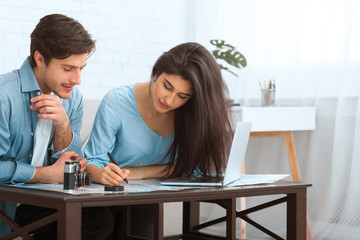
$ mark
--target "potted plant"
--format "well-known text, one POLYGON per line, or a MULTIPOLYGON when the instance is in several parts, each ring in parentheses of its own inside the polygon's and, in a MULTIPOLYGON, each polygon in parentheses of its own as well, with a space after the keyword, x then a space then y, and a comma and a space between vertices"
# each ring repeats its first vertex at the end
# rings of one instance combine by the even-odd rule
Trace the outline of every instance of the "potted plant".
MULTIPOLYGON (((238 68, 238 69, 243 68, 247 66, 247 63, 245 57, 238 51, 237 51, 235 47, 227 43, 223 40, 218 40, 214 39, 216 40, 210 40, 210 43, 216 47, 216 49, 211 51, 219 66, 221 70, 223 70, 227 71, 237 77, 239 76, 231 69, 231 67, 238 68), (229 65, 227 66, 223 65, 225 64, 229 65)), ((229 94, 229 90, 227 85, 225 81, 223 80, 224 84, 227 94, 229 94)), ((237 104, 233 103, 233 99, 229 99, 229 100, 233 106, 236 106, 240 104, 237 104)))
POLYGON ((231 66, 240 69, 246 67, 247 63, 245 57, 238 51, 237 51, 235 47, 227 43, 223 40, 218 40, 214 39, 216 40, 210 40, 211 44, 216 47, 216 49, 211 51, 213 55, 217 61, 219 66, 221 70, 223 70, 227 71, 237 77, 239 76, 231 69, 231 66), (230 66, 226 66, 222 65, 225 63, 230 66))

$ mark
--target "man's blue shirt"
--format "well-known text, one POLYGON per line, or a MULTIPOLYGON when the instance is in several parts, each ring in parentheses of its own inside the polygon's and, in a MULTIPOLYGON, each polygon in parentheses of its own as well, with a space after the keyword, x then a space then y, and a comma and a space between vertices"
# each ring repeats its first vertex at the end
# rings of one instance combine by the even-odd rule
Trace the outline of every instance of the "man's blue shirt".
MULTIPOLYGON (((24 62, 21 68, 5 74, 0 75, 0 183, 25 183, 33 178, 35 171, 35 167, 31 165, 34 143, 34 136, 36 127, 38 120, 38 111, 34 111, 29 108, 31 104, 30 99, 36 96, 41 92, 28 58, 24 62)), ((53 164, 63 151, 74 151, 80 154, 82 145, 80 134, 81 124, 83 112, 83 103, 82 96, 78 89, 74 87, 71 97, 63 100, 62 104, 69 118, 73 134, 73 138, 71 144, 64 150, 54 153, 50 147, 49 165, 53 164)), ((15 211, 14 205, 11 208, 5 207, 8 203, 0 202, 0 209, 5 210, 13 218, 15 211)), ((0 220, 0 235, 1 237, 3 228, 0 220)))

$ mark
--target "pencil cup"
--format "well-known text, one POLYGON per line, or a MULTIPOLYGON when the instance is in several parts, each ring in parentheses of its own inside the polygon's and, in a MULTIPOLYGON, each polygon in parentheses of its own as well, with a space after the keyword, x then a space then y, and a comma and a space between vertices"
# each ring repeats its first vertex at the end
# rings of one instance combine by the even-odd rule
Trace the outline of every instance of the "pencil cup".
POLYGON ((275 89, 264 89, 266 90, 261 90, 261 106, 264 107, 275 106, 275 89))

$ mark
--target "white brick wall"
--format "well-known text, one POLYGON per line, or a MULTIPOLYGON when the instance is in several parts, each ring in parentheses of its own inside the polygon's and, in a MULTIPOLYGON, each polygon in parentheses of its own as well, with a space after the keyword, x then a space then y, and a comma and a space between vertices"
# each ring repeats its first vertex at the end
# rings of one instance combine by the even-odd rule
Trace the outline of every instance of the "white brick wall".
POLYGON ((149 78, 152 66, 157 58, 165 51, 178 44, 186 41, 186 11, 188 1, 181 0, 94 0, 51 1, 41 0, 0 0, 0 74, 8 72, 20 67, 24 60, 29 55, 30 35, 40 18, 50 13, 60 13, 74 18, 83 24, 97 42, 97 49, 93 56, 89 59, 87 67, 84 69, 80 88, 86 99, 101 99, 105 93, 113 87, 147 81, 149 78))
MULTIPOLYGON (((80 88, 86 99, 101 99, 105 93, 113 87, 148 81, 152 66, 158 57, 165 51, 176 45, 186 41, 187 0, 86 0, 60 1, 38 0, 0 0, 0 74, 8 72, 19 68, 30 51, 30 35, 40 18, 50 13, 60 13, 76 19, 85 27, 97 42, 97 50, 89 60, 87 65, 83 72, 80 88)), ((165 221, 165 234, 179 233, 181 226, 181 220, 174 220, 173 216, 170 221, 165 221)), ((172 214, 179 217, 182 212, 168 210, 167 216, 172 214)))

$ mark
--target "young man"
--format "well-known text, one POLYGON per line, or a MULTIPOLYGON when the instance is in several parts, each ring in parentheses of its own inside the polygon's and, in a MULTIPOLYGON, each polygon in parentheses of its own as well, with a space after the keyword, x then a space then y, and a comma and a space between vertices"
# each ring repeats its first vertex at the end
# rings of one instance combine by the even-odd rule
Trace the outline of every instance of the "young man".
MULTIPOLYGON (((81 120, 83 113, 83 104, 82 95, 75 86, 81 83, 81 71, 86 65, 88 57, 95 51, 95 42, 79 22, 62 14, 52 14, 41 18, 31 35, 30 57, 25 60, 21 68, 0 76, 0 183, 55 183, 63 181, 64 163, 72 158, 80 161, 83 168, 87 164, 87 160, 79 157, 82 145, 80 137, 81 120)), ((111 214, 104 208, 83 209, 82 235, 84 239, 101 239, 106 237, 112 230, 111 214)), ((21 225, 25 225, 53 212, 55 210, 30 206, 22 204, 16 208, 16 203, 0 202, 0 209, 16 220, 21 225)), ((56 223, 52 223, 34 232, 36 239, 56 239, 56 223)), ((0 219, 0 237, 11 230, 0 219)))

